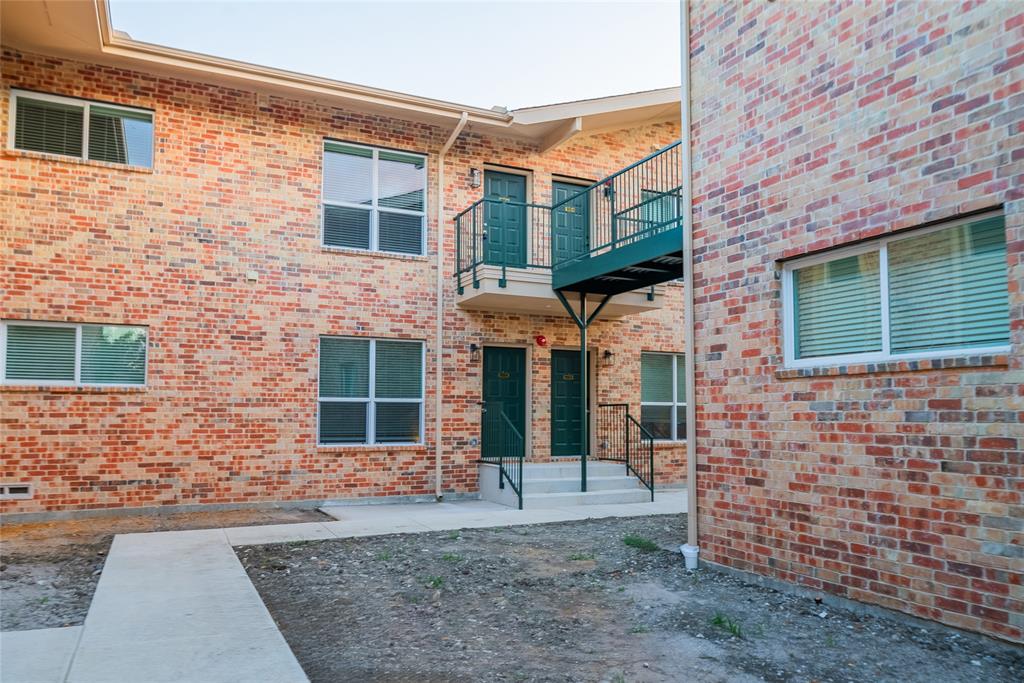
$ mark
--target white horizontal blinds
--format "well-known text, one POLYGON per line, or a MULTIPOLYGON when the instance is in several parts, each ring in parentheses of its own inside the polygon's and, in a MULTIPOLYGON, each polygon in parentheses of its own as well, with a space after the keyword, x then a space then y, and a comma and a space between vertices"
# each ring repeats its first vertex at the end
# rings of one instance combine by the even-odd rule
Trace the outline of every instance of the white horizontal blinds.
POLYGON ((25 150, 79 157, 83 155, 84 106, 35 99, 19 95, 16 100, 15 148, 25 150))
POLYGON ((375 441, 380 442, 419 442, 420 430, 423 389, 422 345, 418 342, 388 341, 375 341, 375 441))
POLYGON ((9 324, 6 326, 5 377, 7 381, 75 382, 76 346, 76 331, 74 327, 9 324))
POLYGON ((680 439, 686 438, 687 434, 686 407, 685 366, 685 355, 680 354, 675 356, 676 393, 675 402, 676 404, 675 409, 676 413, 675 417, 676 431, 675 438, 680 439))
POLYGON ((673 356, 669 354, 653 353, 642 353, 641 358, 641 424, 657 439, 673 439, 673 356))
POLYGON ((152 113, 90 105, 89 118, 89 159, 147 167, 152 167, 153 133, 152 113))
POLYGON ((83 325, 81 331, 81 382, 87 384, 144 384, 146 367, 146 328, 122 326, 83 325))
POLYGON ((379 202, 381 208, 400 209, 410 211, 423 212, 425 202, 425 189, 424 174, 425 160, 421 157, 401 153, 381 150, 379 154, 379 181, 380 185, 379 202))
POLYGON ((875 251, 802 268, 793 272, 796 340, 796 358, 829 356, 882 351, 882 338, 879 253, 875 251))
POLYGON ((370 393, 370 340, 323 337, 320 342, 319 385, 320 399, 319 441, 326 444, 365 443, 368 438, 367 422, 370 393))
POLYGON ((1009 316, 1007 254, 1004 218, 1000 216, 891 242, 888 247, 891 347, 894 353, 945 348, 997 346, 1009 344, 1009 316))
POLYGON ((326 141, 324 157, 324 241, 326 245, 412 254, 423 254, 426 193, 425 159, 421 156, 384 150, 377 150, 326 141))
POLYGON ((324 243, 328 245, 365 249, 371 249, 372 208, 373 200, 373 150, 334 143, 325 143, 323 178, 324 216, 324 243))

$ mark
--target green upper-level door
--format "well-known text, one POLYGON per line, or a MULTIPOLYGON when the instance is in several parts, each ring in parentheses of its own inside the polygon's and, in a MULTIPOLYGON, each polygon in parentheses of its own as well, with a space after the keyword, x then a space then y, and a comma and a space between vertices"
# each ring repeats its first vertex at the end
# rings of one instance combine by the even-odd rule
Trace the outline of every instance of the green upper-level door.
POLYGON ((487 170, 485 174, 485 199, 492 200, 485 202, 484 218, 486 227, 484 247, 485 262, 489 264, 522 267, 527 266, 527 250, 526 209, 522 205, 526 200, 526 176, 487 170))
MULTIPOLYGON (((589 249, 589 209, 586 195, 582 194, 554 210, 552 218, 553 226, 553 255, 555 262, 567 260, 586 253, 589 249)), ((553 186, 553 205, 582 192, 583 186, 564 182, 554 181, 553 186)))

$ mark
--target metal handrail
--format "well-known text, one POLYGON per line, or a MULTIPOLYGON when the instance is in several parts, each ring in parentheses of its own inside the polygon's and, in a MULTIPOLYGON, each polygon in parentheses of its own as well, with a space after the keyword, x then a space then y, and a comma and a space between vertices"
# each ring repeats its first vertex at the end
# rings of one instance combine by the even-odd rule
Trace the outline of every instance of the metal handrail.
MULTIPOLYGON (((675 142, 635 162, 553 205, 552 212, 569 202, 583 203, 587 207, 589 238, 576 253, 567 254, 564 250, 557 255, 553 252, 551 256, 552 269, 557 271, 571 264, 604 254, 678 227, 682 223, 681 200, 683 183, 681 175, 681 142, 675 142)), ((573 244, 572 240, 558 240, 553 234, 551 243, 573 244)))
POLYGON ((550 208, 554 209, 572 200, 580 194, 599 188, 614 180, 618 177, 658 156, 682 145, 681 141, 677 141, 665 147, 649 154, 641 159, 598 181, 589 186, 581 188, 580 192, 564 199, 555 204, 550 208))
POLYGON ((505 489, 506 482, 516 495, 518 500, 518 509, 523 509, 523 475, 525 455, 525 441, 522 434, 502 409, 499 415, 499 431, 497 441, 498 455, 481 455, 480 462, 499 465, 499 489, 505 489))
POLYGON ((481 198, 454 217, 456 252, 454 275, 459 293, 466 285, 463 276, 470 273, 473 288, 479 287, 479 276, 478 269, 482 266, 498 266, 502 269, 500 286, 505 286, 507 268, 534 268, 547 269, 551 268, 549 243, 551 238, 550 223, 551 217, 550 206, 520 201, 481 198), (497 206, 520 208, 523 212, 522 218, 525 228, 524 243, 521 254, 507 258, 503 255, 493 253, 487 248, 490 229, 486 221, 487 209, 497 206))
POLYGON ((654 437, 646 428, 629 413, 629 407, 627 403, 600 404, 597 422, 599 443, 602 449, 599 458, 621 462, 627 467, 627 473, 633 474, 650 492, 652 501, 654 497, 655 468, 654 461, 654 437))

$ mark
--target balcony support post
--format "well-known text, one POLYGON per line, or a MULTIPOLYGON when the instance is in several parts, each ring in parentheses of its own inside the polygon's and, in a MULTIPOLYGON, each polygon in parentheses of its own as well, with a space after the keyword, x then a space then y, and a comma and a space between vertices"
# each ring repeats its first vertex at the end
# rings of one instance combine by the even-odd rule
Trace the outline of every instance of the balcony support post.
POLYGON ((587 492, 587 461, 589 453, 589 435, 590 429, 588 405, 589 389, 588 384, 587 331, 604 307, 611 299, 613 295, 605 295, 593 312, 587 315, 587 295, 584 291, 580 293, 580 313, 576 313, 562 291, 555 289, 555 294, 580 330, 580 383, 581 395, 580 404, 581 426, 581 492, 587 492))

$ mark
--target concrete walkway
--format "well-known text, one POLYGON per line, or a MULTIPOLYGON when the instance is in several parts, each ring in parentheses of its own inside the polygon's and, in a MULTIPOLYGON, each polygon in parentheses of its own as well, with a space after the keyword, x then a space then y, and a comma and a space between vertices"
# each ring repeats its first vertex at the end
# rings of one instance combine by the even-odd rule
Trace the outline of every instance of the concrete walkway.
POLYGON ((3 633, 0 637, 0 682, 5 683, 152 683, 303 682, 308 680, 234 553, 232 546, 581 520, 589 518, 643 516, 686 512, 686 491, 659 491, 656 502, 625 505, 600 505, 521 511, 483 501, 397 505, 330 506, 322 509, 338 521, 206 530, 116 535, 83 627, 3 633))

